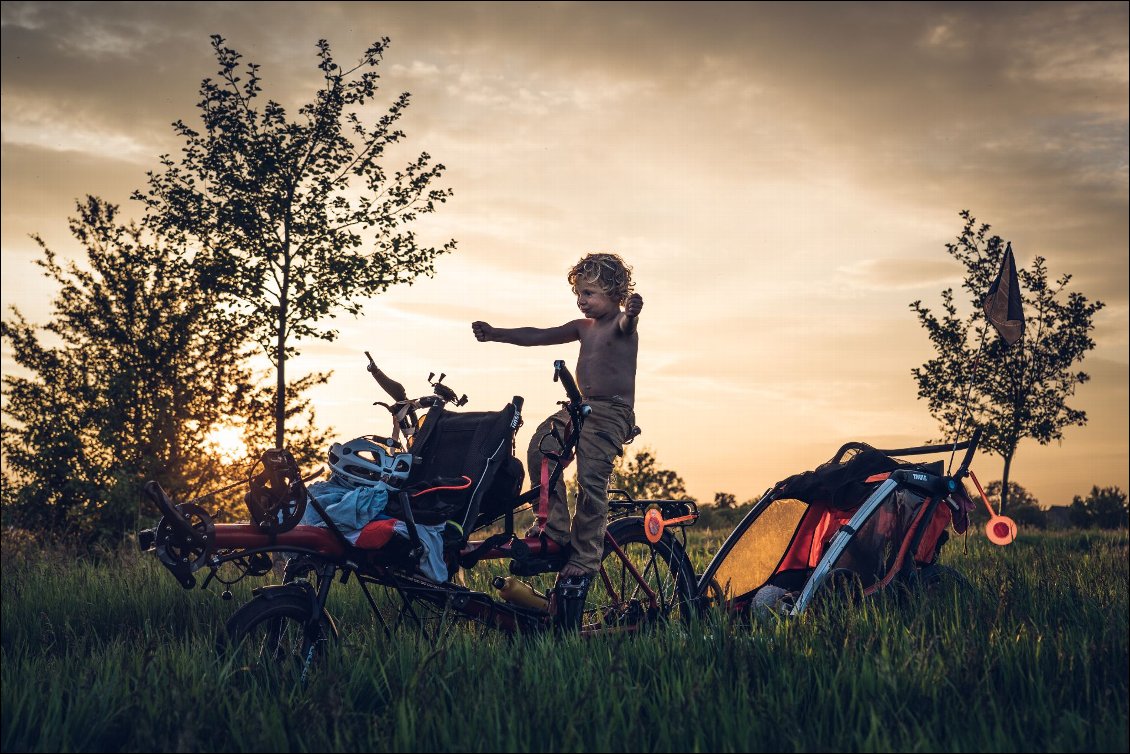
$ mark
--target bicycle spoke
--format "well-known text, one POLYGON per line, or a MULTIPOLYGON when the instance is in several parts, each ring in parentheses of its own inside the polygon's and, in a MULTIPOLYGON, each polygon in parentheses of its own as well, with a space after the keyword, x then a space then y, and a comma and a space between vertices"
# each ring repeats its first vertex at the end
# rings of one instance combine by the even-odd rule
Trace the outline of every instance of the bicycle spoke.
POLYGON ((620 524, 613 538, 617 546, 608 548, 601 566, 601 575, 591 591, 584 628, 590 632, 608 628, 618 630, 638 628, 646 623, 671 619, 685 621, 690 619, 693 584, 693 573, 678 544, 668 538, 652 544, 645 536, 641 521, 620 524))

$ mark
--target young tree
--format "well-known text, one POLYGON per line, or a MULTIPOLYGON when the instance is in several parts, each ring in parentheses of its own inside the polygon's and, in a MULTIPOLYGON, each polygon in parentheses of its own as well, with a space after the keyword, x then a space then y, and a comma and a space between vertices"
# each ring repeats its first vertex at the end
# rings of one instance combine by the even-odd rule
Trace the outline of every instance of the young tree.
POLYGON ((71 232, 86 250, 85 264, 64 263, 37 237, 45 256, 37 262, 59 289, 48 325, 40 328, 27 322, 15 308, 12 319, 0 322, 0 333, 10 345, 14 361, 30 375, 4 377, 5 419, 0 437, 4 453, 3 500, 5 523, 89 541, 113 540, 137 522, 138 489, 146 479, 157 479, 175 496, 192 496, 230 479, 232 471, 208 437, 237 418, 250 444, 272 416, 256 406, 262 399, 245 364, 246 332, 230 320, 200 284, 200 272, 180 250, 134 224, 119 222, 117 207, 88 196, 70 223, 71 232))
POLYGON ((973 422, 985 429, 980 447, 1003 458, 1001 507, 1007 511, 1010 467, 1020 440, 1031 437, 1042 445, 1061 438, 1064 427, 1086 424, 1086 413, 1066 405, 1076 386, 1089 380, 1089 376, 1075 367, 1094 346, 1091 336, 1094 314, 1105 305, 1101 301, 1090 302, 1082 293, 1066 291, 1071 276, 1066 274, 1050 284, 1044 258, 1037 256, 1029 269, 1018 268, 1025 320, 1023 337, 1011 347, 991 332, 981 305, 1001 265, 1006 246, 998 236, 987 237, 990 225, 978 226, 968 210, 960 213, 966 225, 955 243, 946 244, 947 252, 966 268, 962 286, 973 307, 968 316, 959 315, 952 287, 942 291, 943 314, 940 318, 918 300, 910 305, 933 345, 937 356, 911 371, 918 385, 918 396, 927 400, 931 415, 938 420, 945 441, 959 440, 973 422))
POLYGON ((453 193, 433 185, 445 170, 425 153, 390 175, 381 164, 389 147, 404 139, 396 125, 409 102, 409 92, 401 93, 381 116, 368 125, 363 120, 377 92, 377 67, 389 43, 388 37, 370 46, 356 66, 344 71, 334 60, 326 40, 316 43, 322 85, 293 121, 274 99, 257 108, 261 88, 258 64, 240 65, 241 55, 214 34, 212 44, 219 66, 218 80, 204 79, 200 90, 201 132, 178 120, 173 129, 185 141, 179 163, 164 155, 160 172, 150 172, 148 192, 133 195, 145 203, 150 220, 193 247, 211 272, 207 288, 228 298, 239 315, 251 323, 254 336, 276 368, 275 444, 284 448, 286 360, 297 353, 293 342, 310 337, 333 340, 338 332, 319 323, 340 309, 355 315, 361 312, 365 298, 423 274, 434 275, 434 257, 455 248, 454 240, 439 248, 420 246, 410 225, 421 215, 431 213, 453 193))

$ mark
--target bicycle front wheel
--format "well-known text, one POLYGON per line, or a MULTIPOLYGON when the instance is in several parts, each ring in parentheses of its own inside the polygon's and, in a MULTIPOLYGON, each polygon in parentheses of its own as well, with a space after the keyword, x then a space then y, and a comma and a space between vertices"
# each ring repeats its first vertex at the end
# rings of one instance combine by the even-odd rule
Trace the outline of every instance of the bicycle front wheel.
POLYGON ((227 622, 225 634, 221 641, 221 647, 233 656, 241 667, 305 681, 311 668, 323 657, 329 642, 338 638, 338 631, 331 616, 325 611, 315 620, 312 615, 312 602, 306 594, 283 594, 260 595, 239 608, 227 622))
POLYGON ((642 518, 627 518, 612 522, 609 526, 601 568, 589 589, 581 630, 593 631, 616 630, 634 630, 648 624, 669 622, 688 624, 696 614, 695 588, 696 580, 694 569, 682 545, 667 532, 654 544, 647 539, 642 518))

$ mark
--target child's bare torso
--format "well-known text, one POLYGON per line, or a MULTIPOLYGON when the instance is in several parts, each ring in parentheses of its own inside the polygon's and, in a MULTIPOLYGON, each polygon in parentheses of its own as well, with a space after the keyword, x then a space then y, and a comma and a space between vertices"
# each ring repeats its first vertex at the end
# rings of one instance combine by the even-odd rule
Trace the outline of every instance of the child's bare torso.
POLYGON ((585 319, 575 321, 580 343, 580 348, 576 369, 576 375, 578 386, 585 397, 615 398, 634 407, 634 391, 638 346, 638 333, 634 331, 629 334, 622 333, 619 328, 619 311, 616 315, 605 319, 585 319))

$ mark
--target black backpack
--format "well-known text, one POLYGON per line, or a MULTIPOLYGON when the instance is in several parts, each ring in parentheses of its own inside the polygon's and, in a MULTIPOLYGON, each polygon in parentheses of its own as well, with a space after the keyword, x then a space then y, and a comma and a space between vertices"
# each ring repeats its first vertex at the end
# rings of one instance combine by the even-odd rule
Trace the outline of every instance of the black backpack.
MULTIPOLYGON (((486 510, 493 512, 515 498, 523 480, 522 465, 513 455, 515 407, 509 404, 499 412, 451 412, 439 406, 428 411, 416 433, 409 448, 415 458, 405 489, 409 495, 415 522, 426 525, 439 524, 451 520, 468 533, 480 519, 480 502, 490 500, 486 510)), ((392 495, 385 512, 400 519, 404 516, 399 496, 392 495)))

